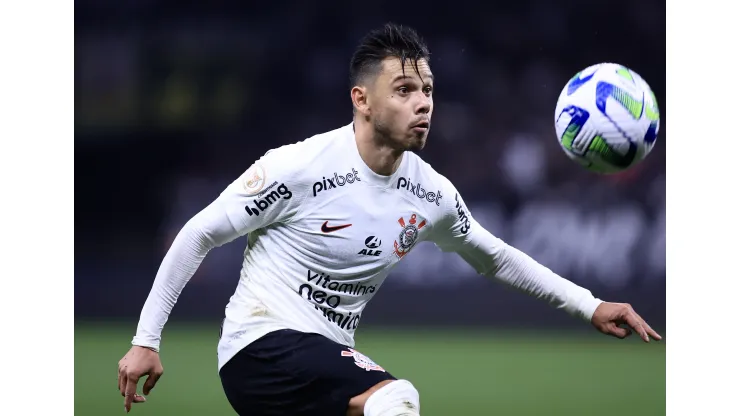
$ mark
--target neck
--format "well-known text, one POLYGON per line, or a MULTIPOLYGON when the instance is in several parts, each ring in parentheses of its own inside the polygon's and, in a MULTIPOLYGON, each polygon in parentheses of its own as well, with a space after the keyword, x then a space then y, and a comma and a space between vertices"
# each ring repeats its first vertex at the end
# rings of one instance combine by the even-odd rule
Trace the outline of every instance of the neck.
POLYGON ((368 167, 374 172, 380 175, 389 176, 393 174, 398 168, 403 158, 404 151, 392 148, 387 138, 379 137, 373 128, 371 124, 360 117, 355 117, 354 122, 355 140, 360 156, 368 167))

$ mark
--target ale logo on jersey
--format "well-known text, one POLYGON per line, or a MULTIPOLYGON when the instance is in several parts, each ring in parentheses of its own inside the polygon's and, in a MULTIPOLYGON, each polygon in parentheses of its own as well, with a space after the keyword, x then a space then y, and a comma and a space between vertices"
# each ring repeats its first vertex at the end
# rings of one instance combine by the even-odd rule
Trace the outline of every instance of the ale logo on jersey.
POLYGON ((341 355, 344 357, 351 357, 355 360, 355 365, 367 371, 377 371, 386 372, 382 367, 378 365, 371 359, 365 355, 351 348, 347 347, 347 351, 341 351, 341 355))
POLYGON ((402 228, 402 229, 396 241, 394 241, 394 252, 399 259, 406 255, 417 241, 419 236, 419 232, 426 224, 426 220, 417 216, 417 214, 412 214, 409 218, 407 223, 404 217, 399 218, 398 222, 402 228))
POLYGON ((367 237, 365 241, 365 245, 367 248, 359 251, 357 255, 373 256, 378 257, 382 252, 382 250, 375 250, 381 246, 382 242, 378 237, 370 235, 372 236, 367 237))

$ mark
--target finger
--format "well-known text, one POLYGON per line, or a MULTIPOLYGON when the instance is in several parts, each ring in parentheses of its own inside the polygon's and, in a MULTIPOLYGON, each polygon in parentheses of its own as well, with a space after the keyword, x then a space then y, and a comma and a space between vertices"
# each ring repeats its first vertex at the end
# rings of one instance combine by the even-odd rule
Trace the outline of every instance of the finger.
POLYGON ((640 315, 635 312, 638 318, 642 321, 649 336, 658 341, 662 340, 662 336, 655 331, 651 327, 640 315))
POLYGON ((652 329, 651 327, 647 326, 647 331, 649 336, 658 341, 662 340, 662 336, 652 329))
POLYGON ((142 403, 147 401, 147 400, 144 396, 137 394, 135 394, 133 399, 133 403, 142 403))
POLYGON ((125 372, 125 370, 123 370, 119 375, 119 389, 122 397, 125 397, 125 392, 127 381, 127 376, 125 372))
POLYGON ((136 393, 138 378, 137 376, 129 375, 128 378, 125 390, 124 401, 126 412, 129 412, 136 393))
POLYGON ((123 375, 119 373, 118 378, 118 389, 121 394, 122 398, 123 397, 125 390, 125 382, 124 375, 123 375))
POLYGON ((626 323, 646 342, 649 342, 649 338, 647 332, 645 328, 646 325, 642 319, 638 318, 634 312, 628 312, 625 318, 626 323))
POLYGON ((149 395, 151 391, 155 386, 162 374, 161 372, 156 372, 158 373, 153 373, 148 376, 146 382, 144 383, 143 390, 143 394, 145 395, 149 395))

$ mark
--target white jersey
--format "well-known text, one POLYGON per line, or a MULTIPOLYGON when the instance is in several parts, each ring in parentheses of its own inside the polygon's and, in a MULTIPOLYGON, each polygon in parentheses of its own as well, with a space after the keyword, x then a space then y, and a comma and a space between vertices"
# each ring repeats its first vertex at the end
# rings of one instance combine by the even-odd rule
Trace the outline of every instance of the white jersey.
POLYGON ((362 321, 364 308, 377 292, 392 269, 420 242, 431 241, 444 251, 455 251, 479 273, 495 278, 589 321, 600 301, 588 291, 560 277, 489 233, 475 221, 453 184, 413 153, 406 151, 396 172, 390 176, 380 176, 366 166, 358 151, 351 125, 269 151, 228 187, 214 202, 188 222, 176 239, 161 266, 151 293, 144 307, 133 344, 158 349, 162 329, 180 292, 209 250, 248 233, 248 242, 238 285, 226 308, 221 338, 218 347, 219 368, 244 347, 271 331, 287 329, 320 334, 343 345, 354 346, 354 334, 362 321))

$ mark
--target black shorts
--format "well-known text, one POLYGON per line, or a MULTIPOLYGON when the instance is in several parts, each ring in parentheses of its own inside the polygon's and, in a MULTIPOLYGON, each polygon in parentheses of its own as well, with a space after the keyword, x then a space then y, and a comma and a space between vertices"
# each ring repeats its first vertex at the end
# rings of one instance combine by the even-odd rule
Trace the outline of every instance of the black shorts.
POLYGON ((293 330, 279 330, 268 334, 247 346, 227 362, 219 372, 223 387, 230 404, 240 416, 307 416, 311 415, 332 416, 345 416, 350 399, 366 391, 377 383, 395 378, 364 355, 348 347, 332 341, 322 335, 298 332, 293 330))

